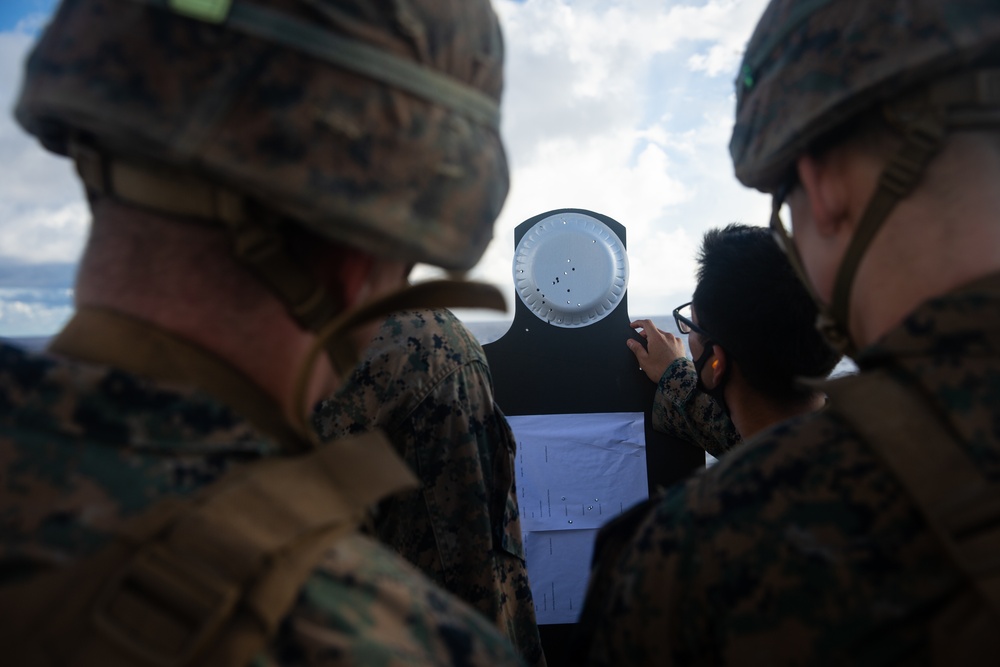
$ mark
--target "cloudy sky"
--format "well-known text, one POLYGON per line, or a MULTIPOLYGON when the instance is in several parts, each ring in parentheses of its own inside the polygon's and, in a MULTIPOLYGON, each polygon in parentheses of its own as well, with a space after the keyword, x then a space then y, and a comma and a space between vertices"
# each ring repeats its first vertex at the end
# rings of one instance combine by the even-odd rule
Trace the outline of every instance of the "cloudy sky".
MULTIPOLYGON (((734 110, 733 81, 743 48, 766 0, 717 0, 682 2, 663 0, 493 0, 506 34, 507 60, 503 131, 512 173, 511 191, 496 227, 495 239, 472 276, 499 285, 514 300, 511 275, 514 226, 538 213, 565 207, 590 209, 612 217, 627 227, 630 265, 629 310, 633 316, 667 314, 693 290, 694 256, 703 231, 732 221, 766 225, 768 198, 740 186, 732 175, 727 148, 734 110)), ((15 125, 9 114, 19 86, 23 58, 56 5, 56 0, 0 0, 0 336, 46 335, 55 331, 69 314, 69 288, 88 222, 85 204, 68 162, 46 154, 15 125)))

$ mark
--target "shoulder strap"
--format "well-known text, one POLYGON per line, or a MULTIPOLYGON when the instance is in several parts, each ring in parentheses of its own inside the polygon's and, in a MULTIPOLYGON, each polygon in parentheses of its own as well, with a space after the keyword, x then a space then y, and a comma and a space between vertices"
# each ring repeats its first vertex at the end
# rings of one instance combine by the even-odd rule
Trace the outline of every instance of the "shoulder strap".
POLYGON ((245 665, 265 647, 292 606, 300 589, 334 539, 354 531, 370 505, 384 495, 413 485, 416 481, 381 433, 373 433, 329 443, 306 455, 265 460, 235 469, 192 499, 162 501, 127 526, 113 543, 73 566, 0 590, 0 641, 6 663, 19 665, 142 666, 171 667, 186 665, 245 665))
POLYGON ((938 617, 932 639, 938 664, 994 664, 1000 643, 1000 486, 987 480, 967 454, 960 438, 924 397, 882 369, 836 380, 822 385, 830 399, 830 409, 845 419, 889 467, 923 515, 956 566, 970 582, 970 589, 950 602, 946 611, 938 617), (985 646, 995 647, 990 652, 983 651, 985 646))

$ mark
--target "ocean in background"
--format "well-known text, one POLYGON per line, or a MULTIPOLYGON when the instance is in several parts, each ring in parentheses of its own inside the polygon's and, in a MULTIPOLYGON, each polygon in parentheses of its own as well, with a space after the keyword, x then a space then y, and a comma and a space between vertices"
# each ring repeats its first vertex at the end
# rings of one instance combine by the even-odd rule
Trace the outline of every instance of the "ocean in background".
MULTIPOLYGON (((28 349, 42 349, 53 334, 61 329, 72 313, 73 307, 73 290, 66 288, 40 287, 12 288, 0 287, 0 339, 8 340, 28 349)), ((481 344, 491 343, 502 338, 511 326, 511 320, 480 320, 466 319, 467 315, 458 309, 457 314, 481 344)), ((656 326, 671 333, 678 334, 672 315, 656 315, 652 316, 636 316, 632 319, 651 319, 656 326)), ((848 374, 856 371, 856 366, 846 357, 834 370, 833 376, 848 374)))
POLYGON ((48 337, 61 329, 72 313, 73 309, 73 289, 64 287, 0 287, 0 338, 17 338, 48 337))

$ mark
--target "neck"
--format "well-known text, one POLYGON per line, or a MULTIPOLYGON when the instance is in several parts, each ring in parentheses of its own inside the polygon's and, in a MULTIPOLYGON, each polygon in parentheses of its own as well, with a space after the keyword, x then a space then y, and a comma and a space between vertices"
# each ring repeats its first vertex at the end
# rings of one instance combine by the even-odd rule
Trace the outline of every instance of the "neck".
MULTIPOLYGON (((164 219, 156 215, 106 200, 95 204, 92 233, 81 264, 76 287, 76 305, 109 309, 148 323, 196 345, 232 365, 270 396, 289 419, 300 420, 292 403, 293 387, 314 337, 297 326, 286 313, 284 306, 231 257, 227 235, 221 230, 164 219)), ((307 408, 326 394, 331 374, 324 358, 314 374, 307 392, 307 408)))
POLYGON ((898 203, 868 248, 856 274, 851 297, 850 328, 856 344, 862 348, 872 344, 901 323, 903 319, 925 301, 1000 270, 1000 229, 995 214, 1000 210, 1000 192, 994 185, 1000 178, 1000 152, 995 136, 985 139, 978 133, 956 133, 929 167, 916 191, 898 203))
POLYGON ((758 391, 751 389, 739 381, 731 381, 726 385, 725 396, 731 420, 743 439, 748 440, 759 432, 785 420, 815 411, 823 407, 825 400, 824 396, 818 393, 799 401, 785 402, 775 401, 761 395, 758 391))

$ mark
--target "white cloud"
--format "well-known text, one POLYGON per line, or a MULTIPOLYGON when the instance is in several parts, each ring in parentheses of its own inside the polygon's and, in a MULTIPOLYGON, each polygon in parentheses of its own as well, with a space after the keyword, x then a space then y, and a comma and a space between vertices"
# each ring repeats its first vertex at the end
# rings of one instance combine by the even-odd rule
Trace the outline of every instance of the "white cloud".
POLYGON ((22 32, 0 33, 0 101, 8 112, 0 115, 0 191, 0 256, 13 256, 28 262, 75 261, 82 249, 88 217, 85 202, 69 161, 47 153, 17 125, 11 113, 20 87, 24 58, 35 38, 22 32))
POLYGON ((6 221, 0 228, 0 256, 16 257, 25 262, 54 262, 75 261, 79 255, 86 235, 89 218, 86 203, 79 201, 60 205, 56 203, 45 205, 29 206, 17 213, 6 205, 0 205, 0 214, 6 221))

